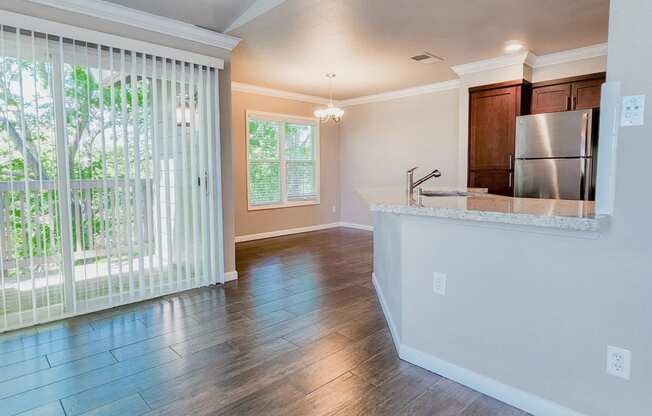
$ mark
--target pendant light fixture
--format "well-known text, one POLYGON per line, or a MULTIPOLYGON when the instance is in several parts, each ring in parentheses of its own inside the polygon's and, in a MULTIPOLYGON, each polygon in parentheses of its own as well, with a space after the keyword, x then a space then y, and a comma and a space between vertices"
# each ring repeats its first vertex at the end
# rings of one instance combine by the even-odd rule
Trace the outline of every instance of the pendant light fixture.
POLYGON ((340 121, 344 113, 342 109, 333 105, 332 92, 332 84, 336 74, 332 73, 329 73, 325 75, 329 80, 330 84, 329 88, 330 90, 330 100, 327 108, 316 110, 314 113, 315 117, 318 117, 323 124, 331 120, 332 120, 336 123, 340 121))

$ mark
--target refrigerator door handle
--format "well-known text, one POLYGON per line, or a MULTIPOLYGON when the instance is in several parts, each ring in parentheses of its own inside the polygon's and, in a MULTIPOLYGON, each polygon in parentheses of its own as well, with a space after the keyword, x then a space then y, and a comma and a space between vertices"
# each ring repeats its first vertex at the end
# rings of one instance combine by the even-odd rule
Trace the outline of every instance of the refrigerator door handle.
POLYGON ((589 148, 589 128, 590 118, 588 112, 582 115, 583 120, 583 124, 581 130, 580 156, 584 157, 588 156, 589 148))
POLYGON ((580 200, 589 200, 589 191, 590 185, 587 174, 589 159, 584 157, 580 166, 580 200))
POLYGON ((508 188, 511 189, 513 188, 514 165, 514 156, 513 154, 509 154, 509 177, 508 188))

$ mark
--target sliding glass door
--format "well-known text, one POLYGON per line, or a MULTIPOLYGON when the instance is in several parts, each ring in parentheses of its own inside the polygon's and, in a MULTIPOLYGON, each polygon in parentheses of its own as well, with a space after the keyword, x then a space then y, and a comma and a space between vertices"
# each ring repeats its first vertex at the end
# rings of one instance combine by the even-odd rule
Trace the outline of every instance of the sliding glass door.
POLYGON ((223 281, 222 233, 220 196, 218 69, 160 56, 4 26, 0 26, 0 330, 37 323, 223 281))

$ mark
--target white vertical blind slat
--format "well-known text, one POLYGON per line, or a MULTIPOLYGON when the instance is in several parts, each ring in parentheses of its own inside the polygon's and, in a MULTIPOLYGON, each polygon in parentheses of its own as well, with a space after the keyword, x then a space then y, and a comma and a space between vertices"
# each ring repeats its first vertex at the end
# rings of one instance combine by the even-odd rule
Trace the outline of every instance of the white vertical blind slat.
POLYGON ((161 188, 160 178, 161 164, 161 152, 159 140, 159 97, 157 63, 157 59, 154 55, 152 58, 153 63, 152 74, 152 108, 153 120, 152 137, 153 171, 154 186, 153 184, 154 198, 154 204, 156 208, 155 224, 156 228, 156 249, 154 250, 157 254, 158 266, 158 287, 159 293, 163 293, 164 262, 163 261, 164 256, 162 243, 163 239, 162 235, 163 231, 162 229, 161 188))
POLYGON ((199 207, 200 203, 199 198, 199 193, 201 177, 198 172, 197 159, 198 158, 196 146, 197 135, 195 95, 195 69, 194 65, 190 64, 189 69, 190 76, 188 98, 190 120, 189 121, 190 131, 188 143, 188 147, 190 154, 190 176, 189 180, 190 200, 188 203, 193 211, 189 212, 192 222, 192 239, 190 247, 192 248, 192 259, 194 278, 196 282, 203 282, 203 277, 201 274, 201 268, 199 264, 200 243, 199 234, 199 207))
POLYGON ((172 240, 172 236, 173 230, 171 220, 171 208, 172 204, 170 188, 170 165, 169 144, 170 132, 171 128, 170 124, 168 94, 169 89, 168 82, 167 59, 162 59, 162 98, 162 126, 163 130, 162 139, 162 143, 164 163, 165 210, 166 226, 166 251, 167 257, 166 261, 167 287, 168 291, 172 291, 173 283, 173 278, 175 274, 174 265, 174 258, 172 240))
POLYGON ((151 152, 152 148, 150 126, 150 106, 149 99, 151 92, 151 87, 147 70, 148 64, 147 55, 143 54, 142 61, 142 78, 143 99, 144 139, 145 149, 144 153, 145 167, 144 171, 145 179, 145 206, 144 210, 145 216, 145 228, 147 240, 148 274, 149 295, 153 294, 155 289, 153 276, 154 270, 154 254, 153 250, 155 245, 153 230, 154 207, 152 203, 152 176, 151 167, 152 159, 151 152))
MULTIPOLYGON (((209 224, 208 230, 209 234, 209 245, 208 250, 210 254, 217 253, 217 247, 215 239, 215 229, 216 225, 214 204, 215 196, 216 171, 214 169, 215 165, 213 161, 215 157, 214 152, 214 146, 213 125, 211 117, 207 118, 207 145, 208 177, 210 182, 207 184, 208 188, 209 224)), ((207 95, 206 99, 207 111, 207 115, 213 115, 213 103, 211 99, 212 83, 212 76, 210 70, 207 75, 208 77, 206 86, 203 92, 207 95)), ((217 270, 216 255, 210 255, 210 261, 211 267, 210 276, 212 283, 219 283, 219 276, 217 270)))
POLYGON ((115 246, 118 265, 118 277, 119 303, 124 302, 123 271, 123 264, 121 251, 123 246, 121 239, 121 226, 118 213, 120 197, 119 190, 118 163, 118 128, 117 130, 118 119, 116 112, 115 70, 114 66, 115 52, 113 48, 109 48, 109 64, 111 85, 109 86, 111 111, 110 118, 112 127, 111 131, 113 156, 113 204, 111 209, 112 223, 111 247, 115 246))
POLYGON ((219 72, 216 70, 212 72, 212 81, 210 90, 214 95, 214 114, 215 130, 211 140, 215 145, 212 166, 214 170, 213 178, 215 179, 215 184, 213 187, 215 194, 213 203, 216 208, 216 227, 211 229, 215 233, 214 238, 216 242, 217 248, 213 253, 220 253, 216 256, 218 259, 217 270, 219 281, 224 283, 225 269, 224 258, 223 221, 222 187, 221 162, 221 127, 220 123, 221 117, 220 108, 219 77, 219 72))
MULTIPOLYGON (((33 233, 32 224, 31 201, 29 182, 30 176, 28 163, 27 148, 25 110, 25 94, 23 74, 23 67, 22 46, 20 32, 16 31, 17 56, 18 62, 19 98, 20 114, 20 128, 22 140, 23 166, 24 198, 24 207, 25 211, 20 210, 27 213, 25 222, 25 215, 21 216, 22 221, 21 228, 23 236, 23 243, 27 245, 30 284, 32 317, 33 321, 37 322, 36 309, 36 301, 32 239, 33 233)), ((18 290, 20 297, 21 285, 19 284, 18 290)))
MULTIPOLYGON (((7 223, 8 211, 5 207, 8 203, 7 198, 0 194, 0 209, 2 212, 2 221, 0 224, 3 234, 0 238, 0 281, 2 293, 2 303, 4 328, 8 328, 8 319, 7 315, 8 307, 6 292, 7 288, 5 278, 5 270, 4 259, 7 252, 6 243, 10 241, 8 235, 9 225, 7 223)), ((5 47, 4 29, 0 24, 0 57, 2 60, 2 70, 1 72, 3 86, 7 83, 7 67, 5 47)), ((3 88, 3 94, 4 100, 3 105, 5 114, 9 114, 8 95, 7 90, 3 88)), ((5 116, 4 123, 5 133, 9 128, 9 118, 5 116)))
POLYGON ((212 280, 209 265, 209 259, 210 253, 208 249, 208 221, 207 214, 208 192, 208 176, 206 158, 207 158, 206 151, 206 126, 208 119, 206 112, 205 81, 206 73, 203 66, 199 66, 199 76, 198 94, 199 102, 199 138, 198 142, 199 146, 198 152, 199 158, 199 173, 202 185, 199 189, 200 196, 198 202, 200 206, 201 218, 201 247, 200 258, 202 262, 202 267, 203 279, 206 285, 214 283, 212 280))
POLYGON ((172 173, 174 194, 174 224, 175 270, 175 290, 181 289, 182 262, 181 257, 181 241, 182 243, 181 222, 179 216, 181 204, 180 192, 182 187, 182 183, 180 177, 181 166, 178 154, 178 147, 183 145, 178 138, 178 130, 176 115, 178 100, 176 61, 172 61, 172 81, 171 100, 172 134, 170 138, 172 145, 172 156, 174 169, 172 173))
MULTIPOLYGON (((137 87, 138 76, 137 71, 137 67, 138 59, 136 53, 132 52, 131 57, 131 75, 130 79, 131 95, 131 110, 130 119, 132 134, 130 138, 133 143, 134 153, 134 168, 135 208, 135 221, 137 244, 138 268, 138 277, 139 281, 138 294, 142 298, 145 288, 144 245, 143 212, 142 178, 141 173, 141 145, 140 147, 141 134, 139 126, 139 110, 137 87)), ((134 292, 134 288, 132 286, 132 296, 134 292)))

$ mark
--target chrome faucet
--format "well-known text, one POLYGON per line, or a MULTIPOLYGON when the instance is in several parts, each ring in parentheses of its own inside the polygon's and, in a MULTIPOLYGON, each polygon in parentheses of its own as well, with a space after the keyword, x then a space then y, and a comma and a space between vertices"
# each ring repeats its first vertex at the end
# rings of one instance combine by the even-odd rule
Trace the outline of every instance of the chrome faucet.
POLYGON ((413 193, 415 188, 428 180, 432 178, 438 178, 442 175, 440 171, 436 169, 431 172, 423 177, 419 179, 415 182, 414 179, 414 171, 419 167, 413 167, 407 171, 407 194, 408 198, 412 198, 413 193))

